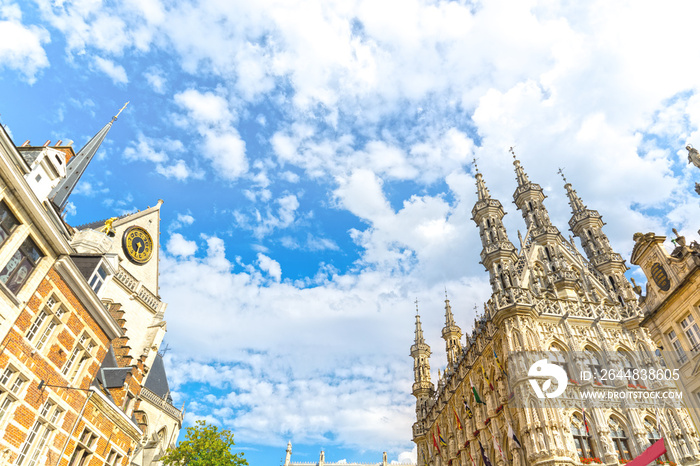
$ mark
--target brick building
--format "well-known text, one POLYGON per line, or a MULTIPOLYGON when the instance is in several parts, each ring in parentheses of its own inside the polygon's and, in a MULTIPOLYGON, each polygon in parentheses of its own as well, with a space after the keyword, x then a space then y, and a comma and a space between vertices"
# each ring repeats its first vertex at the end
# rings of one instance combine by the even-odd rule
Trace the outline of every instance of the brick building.
POLYGON ((106 227, 74 229, 63 221, 61 214, 74 187, 115 121, 116 116, 76 154, 70 145, 16 146, 3 128, 0 136, 0 465, 155 465, 161 453, 176 440, 182 420, 182 411, 172 406, 159 347, 165 333, 164 304, 157 295, 159 202, 156 207, 108 222, 106 227), (131 258, 126 236, 115 236, 127 231, 137 249, 149 245, 148 258, 140 250, 131 258))

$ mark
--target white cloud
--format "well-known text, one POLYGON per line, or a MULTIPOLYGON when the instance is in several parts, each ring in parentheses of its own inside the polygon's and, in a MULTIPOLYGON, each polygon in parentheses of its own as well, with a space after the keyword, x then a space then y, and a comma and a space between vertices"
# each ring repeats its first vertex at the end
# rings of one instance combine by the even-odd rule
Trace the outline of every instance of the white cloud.
POLYGON ((106 59, 99 57, 95 57, 94 60, 95 64, 99 70, 106 74, 115 84, 124 84, 128 83, 128 78, 125 70, 123 66, 115 64, 112 60, 106 59))
POLYGON ((156 164, 156 172, 166 178, 173 178, 179 181, 184 181, 191 178, 195 179, 199 179, 203 178, 204 174, 196 165, 192 168, 184 159, 178 159, 172 160, 168 154, 177 154, 185 152, 185 147, 181 141, 167 138, 158 139, 150 138, 140 133, 136 141, 132 141, 128 147, 124 150, 124 156, 127 160, 134 161, 148 161, 156 164))
POLYGON ((258 264, 261 270, 265 272, 272 277, 275 281, 280 282, 282 273, 280 264, 276 261, 265 255, 259 252, 257 256, 258 260, 258 264))
POLYGON ((178 256, 185 256, 183 257, 191 256, 195 254, 197 250, 196 242, 187 240, 179 233, 175 233, 171 235, 171 236, 167 244, 167 251, 171 254, 178 256))
POLYGON ((22 74, 30 84, 35 82, 39 71, 49 66, 49 61, 42 44, 50 42, 49 33, 43 28, 35 26, 26 26, 21 23, 21 13, 15 4, 5 4, 0 11, 1 15, 6 20, 0 20, 0 67, 12 69, 22 74))
POLYGON ((189 117, 193 119, 196 124, 215 125, 222 122, 226 123, 233 120, 233 116, 228 107, 228 103, 224 97, 210 92, 202 93, 194 89, 190 89, 175 95, 174 99, 176 103, 185 109, 188 113, 189 117))
POLYGON ((257 209, 250 213, 246 213, 239 211, 234 211, 234 216, 238 227, 251 230, 256 238, 262 238, 274 231, 284 229, 290 227, 297 220, 297 211, 300 205, 296 194, 285 194, 274 200, 277 208, 273 209, 269 206, 262 212, 257 209))
POLYGON ((162 71, 156 68, 152 68, 144 72, 144 76, 155 92, 159 94, 164 94, 166 90, 167 81, 162 71))
POLYGON ((246 145, 233 125, 236 119, 236 115, 231 109, 227 101, 222 95, 211 92, 203 92, 193 89, 189 89, 176 95, 174 99, 177 105, 187 112, 187 119, 181 118, 179 124, 184 127, 189 128, 193 125, 202 138, 204 147, 201 155, 211 162, 213 168, 220 177, 227 180, 235 180, 247 172, 248 168, 248 162, 246 156, 246 145))

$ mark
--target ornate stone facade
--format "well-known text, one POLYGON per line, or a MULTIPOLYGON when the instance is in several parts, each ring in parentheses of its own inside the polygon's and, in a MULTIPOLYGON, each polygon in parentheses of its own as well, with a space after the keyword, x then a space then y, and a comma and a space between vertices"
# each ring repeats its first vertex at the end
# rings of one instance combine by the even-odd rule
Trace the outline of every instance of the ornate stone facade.
POLYGON ((700 426, 700 245, 694 241, 688 246, 685 239, 674 230, 676 237, 673 241, 676 246, 670 254, 664 246, 666 237, 651 233, 634 235, 635 244, 630 262, 641 267, 648 279, 644 295, 640 296, 640 303, 645 315, 642 325, 648 328, 652 338, 661 352, 669 368, 678 370, 680 374, 679 385, 686 396, 685 402, 696 427, 700 426))
MULTIPOLYGON (((657 370, 665 367, 654 351, 656 346, 647 329, 640 325, 644 317, 633 288, 624 275, 627 269, 621 256, 612 249, 602 229, 603 223, 599 212, 587 208, 566 180, 565 187, 572 211, 569 227, 581 242, 584 251, 580 253, 571 237, 565 239, 549 219, 541 187, 529 180, 519 161, 513 156, 517 185, 513 198, 525 221, 527 232, 517 249, 508 237, 502 221, 505 214, 499 201, 491 198, 480 172, 475 173, 478 199, 471 213, 479 229, 482 244, 481 261, 489 273, 492 294, 463 345, 454 341, 462 332, 454 321, 449 301, 445 300, 445 327, 442 333, 446 343, 448 365, 437 382, 437 390, 430 379, 430 347, 424 340, 420 317, 416 317, 415 344, 410 348, 414 363, 413 395, 417 398, 413 438, 418 450, 417 465, 484 465, 484 456, 495 465, 577 465, 594 458, 613 466, 640 455, 656 438, 665 437, 669 454, 663 459, 685 465, 699 465, 698 435, 686 410, 661 401, 657 408, 632 408, 629 403, 617 401, 559 407, 549 400, 542 406, 527 378, 513 375, 527 373, 526 360, 510 356, 524 352, 549 358, 567 370, 570 385, 583 389, 602 384, 599 371, 605 368, 647 368, 657 370), (581 369, 594 367, 595 375, 588 380, 583 379, 581 369)), ((671 381, 651 381, 628 386, 632 389, 659 393, 674 388, 671 381)), ((612 388, 627 389, 627 380, 603 381, 612 388)))

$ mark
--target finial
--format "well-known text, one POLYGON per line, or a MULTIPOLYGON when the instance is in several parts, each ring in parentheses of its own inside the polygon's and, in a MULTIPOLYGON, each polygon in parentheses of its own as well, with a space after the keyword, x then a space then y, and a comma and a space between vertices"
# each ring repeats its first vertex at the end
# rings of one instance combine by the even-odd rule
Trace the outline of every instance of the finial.
POLYGON ((567 181, 563 172, 563 168, 560 167, 557 173, 559 173, 562 177, 566 185, 567 181))
POLYGON ((477 164, 477 159, 478 158, 474 157, 472 163, 477 174, 479 172, 477 164))
POLYGON ((415 300, 416 310, 416 312, 417 316, 419 312, 418 309, 418 301, 419 303, 417 296, 415 300))
POLYGON ((445 298, 447 301, 448 297, 446 286, 445 287, 445 298))
POLYGON ((117 119, 118 117, 121 113, 127 106, 130 102, 131 101, 127 101, 123 106, 113 118, 112 121, 118 120, 117 119))
POLYGON ((509 151, 512 155, 514 160, 516 159, 516 155, 514 149, 515 146, 511 146, 509 149, 509 151))

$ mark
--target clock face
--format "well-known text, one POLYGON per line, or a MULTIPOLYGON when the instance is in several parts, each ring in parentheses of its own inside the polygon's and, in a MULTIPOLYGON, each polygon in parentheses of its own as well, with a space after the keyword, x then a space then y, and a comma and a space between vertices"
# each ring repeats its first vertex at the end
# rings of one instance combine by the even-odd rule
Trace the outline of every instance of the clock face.
POLYGON ((153 250, 153 242, 151 237, 145 229, 137 226, 132 226, 125 231, 123 238, 123 248, 128 258, 133 262, 139 264, 145 264, 150 260, 153 250))

